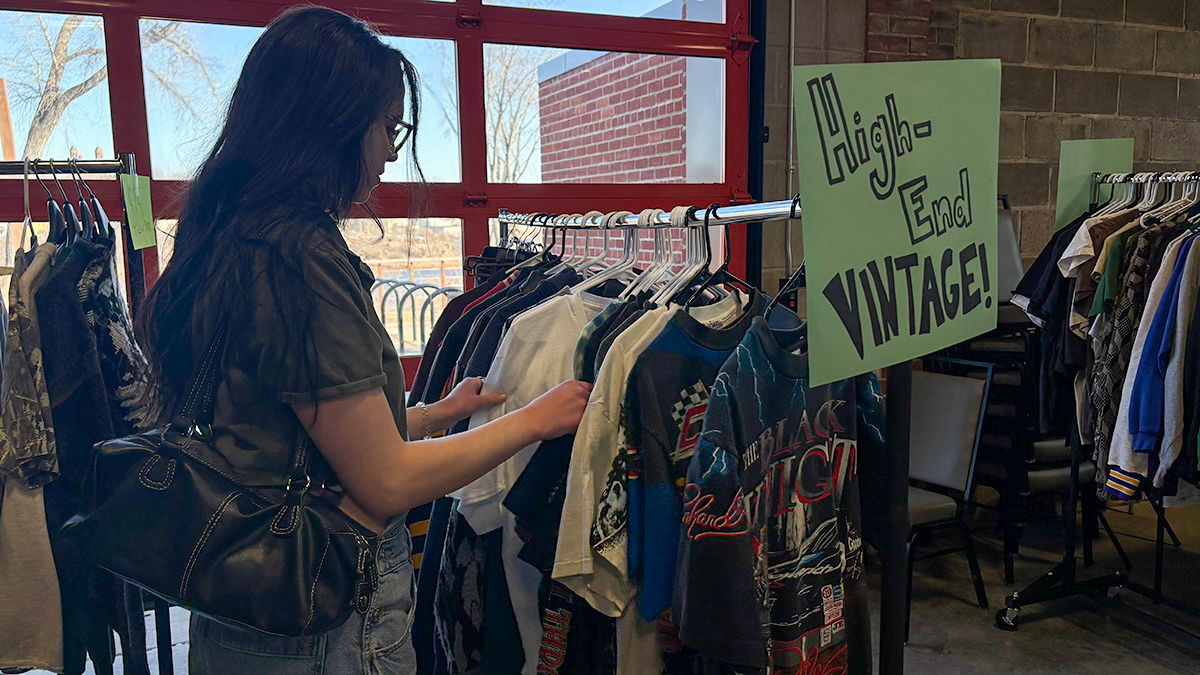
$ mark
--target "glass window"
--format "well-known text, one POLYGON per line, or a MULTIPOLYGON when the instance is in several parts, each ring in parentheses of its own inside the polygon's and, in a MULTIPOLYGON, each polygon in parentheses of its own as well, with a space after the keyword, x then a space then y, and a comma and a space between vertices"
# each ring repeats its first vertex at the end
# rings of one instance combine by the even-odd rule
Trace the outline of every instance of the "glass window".
POLYGON ((720 183, 724 178, 724 60, 713 58, 541 48, 488 43, 485 47, 485 84, 489 182, 497 183, 720 183))
POLYGON ((725 23, 725 0, 674 0, 664 3, 659 0, 485 0, 483 4, 515 7, 554 10, 614 16, 670 19, 714 23, 725 23))
MULTIPOLYGON (((263 28, 142 19, 141 23, 144 74, 154 178, 182 180, 190 177, 210 149, 222 122, 222 117, 244 61, 263 28)), ((456 182, 461 179, 460 156, 458 149, 458 103, 454 42, 447 40, 386 37, 384 41, 404 51, 421 74, 424 109, 418 154, 426 179, 432 182, 456 182)), ((388 167, 383 180, 404 181, 413 179, 405 162, 396 162, 388 167)))
MULTIPOLYGON (((459 133, 459 99, 457 87, 456 47, 454 41, 417 38, 406 38, 389 36, 384 38, 388 44, 401 50, 414 65, 421 80, 422 97, 421 127, 418 137, 418 158, 426 180, 430 182, 461 182, 461 159, 459 133)), ((388 165, 382 177, 383 181, 406 182, 415 179, 407 162, 402 160, 388 165)))
POLYGON ((210 150, 218 132, 224 111, 246 56, 263 28, 142 19, 140 23, 144 83, 146 91, 147 115, 154 178, 180 180, 189 179, 210 150))
POLYGON ((458 219, 440 218, 415 219, 397 218, 382 218, 384 231, 381 235, 374 221, 367 219, 353 219, 347 223, 345 234, 348 244, 372 269, 376 277, 373 295, 377 312, 389 331, 398 351, 403 355, 421 355, 433 327, 448 301, 463 291, 462 221, 458 219))
POLYGON ((28 156, 50 158, 110 158, 114 156, 107 77, 103 23, 101 18, 93 16, 0 11, 0 158, 7 160, 28 156))

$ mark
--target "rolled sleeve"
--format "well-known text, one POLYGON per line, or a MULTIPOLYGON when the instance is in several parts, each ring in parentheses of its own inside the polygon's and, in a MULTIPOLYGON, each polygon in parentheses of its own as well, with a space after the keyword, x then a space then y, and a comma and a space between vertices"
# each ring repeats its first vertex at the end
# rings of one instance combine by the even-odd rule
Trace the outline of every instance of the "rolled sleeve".
POLYGON ((290 325, 299 321, 280 321, 277 309, 261 302, 260 320, 273 323, 278 328, 267 331, 260 361, 260 378, 276 391, 279 399, 288 404, 304 403, 342 398, 383 386, 389 381, 384 369, 382 339, 370 320, 374 313, 369 292, 364 288, 362 279, 344 254, 317 249, 306 254, 302 264, 305 285, 312 291, 311 318, 307 325, 295 329, 290 325))

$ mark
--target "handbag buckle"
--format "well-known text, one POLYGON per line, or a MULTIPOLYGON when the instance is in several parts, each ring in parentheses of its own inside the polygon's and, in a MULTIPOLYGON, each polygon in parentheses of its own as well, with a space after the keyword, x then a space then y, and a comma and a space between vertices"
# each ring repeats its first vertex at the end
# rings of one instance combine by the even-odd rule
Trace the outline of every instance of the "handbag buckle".
MULTIPOLYGON (((307 491, 311 485, 311 478, 306 475, 303 477, 304 481, 304 485, 301 491, 307 491)), ((291 492, 293 487, 293 478, 289 477, 285 487, 285 491, 291 492)))
POLYGON ((204 439, 211 435, 211 426, 206 424, 201 424, 195 421, 193 421, 187 428, 187 437, 204 439))

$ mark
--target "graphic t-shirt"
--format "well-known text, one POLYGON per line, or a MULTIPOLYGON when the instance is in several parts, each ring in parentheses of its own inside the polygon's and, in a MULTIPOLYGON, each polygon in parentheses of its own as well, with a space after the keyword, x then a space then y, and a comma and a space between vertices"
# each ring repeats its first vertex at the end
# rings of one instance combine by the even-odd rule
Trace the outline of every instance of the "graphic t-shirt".
MULTIPOLYGON (((877 398, 875 376, 809 387, 807 358, 790 352, 795 345, 782 344, 760 317, 715 379, 699 439, 688 469, 684 493, 678 581, 673 612, 685 643, 739 672, 810 673, 848 673, 847 611, 866 611, 847 604, 850 587, 862 574, 860 514, 856 473, 859 434, 882 440, 879 410, 862 410, 860 387, 877 398)), ((869 638, 853 641, 856 648, 869 649, 869 638)))
POLYGON ((671 606, 681 511, 680 497, 687 468, 701 430, 711 386, 721 366, 742 339, 754 316, 760 315, 765 304, 761 294, 756 294, 741 319, 725 330, 713 329, 684 312, 677 312, 638 359, 631 371, 622 408, 622 424, 626 438, 628 509, 628 568, 630 579, 640 579, 639 611, 644 619, 654 619, 671 606))

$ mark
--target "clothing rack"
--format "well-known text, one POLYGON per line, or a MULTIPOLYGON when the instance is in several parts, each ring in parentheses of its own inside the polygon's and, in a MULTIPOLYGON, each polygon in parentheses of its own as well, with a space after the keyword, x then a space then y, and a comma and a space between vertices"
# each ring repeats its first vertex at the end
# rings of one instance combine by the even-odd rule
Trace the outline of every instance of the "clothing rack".
MULTIPOLYGON (((904 654, 906 611, 905 595, 907 567, 909 445, 910 429, 912 368, 910 360, 887 368, 886 399, 886 450, 882 466, 886 478, 881 503, 886 504, 885 532, 881 542, 882 574, 880 612, 880 641, 878 664, 880 675, 901 675, 904 671, 904 654)), ((696 207, 689 212, 688 226, 723 225, 730 223, 754 224, 772 220, 796 218, 802 213, 797 200, 780 201, 724 206, 708 209, 696 207)), ((503 231, 511 225, 558 229, 587 229, 600 227, 600 219, 579 217, 553 219, 550 214, 520 214, 501 209, 498 216, 503 231)), ((611 228, 639 228, 638 215, 630 215, 612 223, 611 228)), ((672 227, 669 215, 665 213, 649 224, 651 228, 672 227)))
MULTIPOLYGON (((1067 508, 1064 513, 1064 524, 1068 528, 1063 559, 1049 571, 1020 591, 1015 592, 1006 598, 1005 607, 996 613, 996 627, 1009 631, 1018 630, 1020 608, 1077 595, 1104 593, 1115 600, 1123 589, 1196 619, 1200 619, 1200 608, 1167 596, 1162 593, 1165 541, 1167 533, 1177 548, 1180 544, 1166 520, 1161 497, 1147 497, 1156 513, 1155 565, 1153 587, 1147 586, 1131 579, 1120 571, 1088 579, 1077 579, 1075 516, 1079 503, 1079 476, 1084 446, 1078 435, 1078 425, 1073 411, 1069 422, 1071 453, 1071 476, 1067 508)), ((1092 179, 1093 206, 1098 201, 1100 184, 1131 184, 1196 182, 1200 180, 1200 172, 1094 173, 1092 179)), ((1168 620, 1121 602, 1120 607, 1167 632, 1200 648, 1200 635, 1172 623, 1168 620)), ((1090 564, 1090 548, 1085 548, 1085 564, 1090 564)))
MULTIPOLYGON (((59 160, 44 158, 29 158, 27 165, 25 160, 12 160, 0 161, 0 175, 24 175, 28 170, 31 180, 35 174, 48 175, 69 175, 75 172, 82 174, 136 174, 136 161, 133 153, 118 153, 117 159, 99 159, 83 160, 73 159, 59 160)), ((124 255, 127 289, 130 312, 135 315, 145 293, 145 268, 142 251, 135 251, 129 237, 124 237, 124 255)), ((128 222, 128 216, 123 214, 122 222, 128 222)))
MULTIPOLYGON (((28 166, 31 177, 35 170, 45 174, 44 169, 48 169, 53 165, 53 172, 60 175, 66 175, 76 171, 88 174, 130 174, 135 173, 135 162, 133 153, 120 153, 117 159, 73 160, 62 160, 30 158, 28 166)), ((23 175, 26 170, 25 160, 0 161, 0 175, 23 175)))
MULTIPOLYGON (((0 175, 25 175, 27 171, 32 179, 35 172, 44 175, 69 175, 75 172, 83 174, 136 174, 136 161, 133 153, 118 153, 117 159, 61 160, 38 158, 30 158, 27 165, 25 160, 14 160, 0 161, 0 175)), ((174 672, 171 631, 168 602, 156 597, 154 603, 158 672, 165 675, 174 672)), ((142 253, 133 249, 131 237, 124 238, 124 257, 127 285, 128 299, 131 314, 135 313, 144 295, 144 271, 142 253)), ((128 222, 128 216, 123 213, 122 222, 128 222)), ((144 611, 143 607, 137 607, 139 613, 144 611)))

